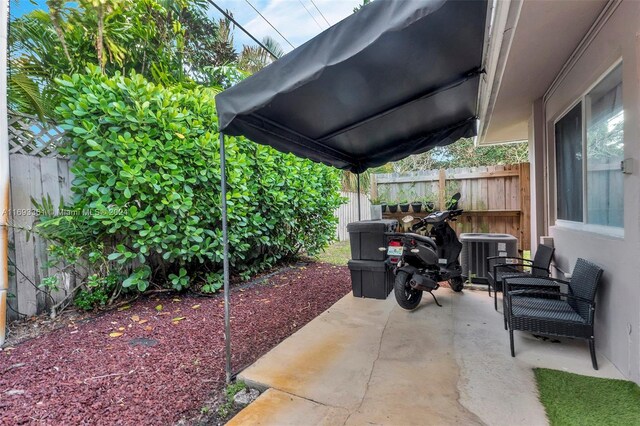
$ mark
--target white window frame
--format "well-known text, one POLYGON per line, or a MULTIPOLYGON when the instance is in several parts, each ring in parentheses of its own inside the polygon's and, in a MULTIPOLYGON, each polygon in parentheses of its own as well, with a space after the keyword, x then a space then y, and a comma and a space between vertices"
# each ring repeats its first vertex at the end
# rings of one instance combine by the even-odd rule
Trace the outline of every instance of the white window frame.
MULTIPOLYGON (((623 63, 623 59, 620 57, 603 73, 576 99, 566 108, 557 117, 553 122, 553 144, 552 148, 554 157, 553 159, 555 204, 553 214, 555 221, 555 226, 562 228, 584 232, 588 232, 620 239, 624 239, 624 225, 620 227, 592 224, 587 223, 588 215, 588 211, 587 164, 588 160, 587 153, 587 136, 586 111, 587 105, 586 100, 589 93, 617 67, 623 63), (583 193, 582 202, 582 221, 580 222, 558 219, 558 185, 557 155, 556 148, 557 144, 555 133, 556 124, 566 116, 566 115, 581 102, 582 138, 582 189, 583 193)), ((623 73, 623 89, 624 87, 624 71, 623 73)))

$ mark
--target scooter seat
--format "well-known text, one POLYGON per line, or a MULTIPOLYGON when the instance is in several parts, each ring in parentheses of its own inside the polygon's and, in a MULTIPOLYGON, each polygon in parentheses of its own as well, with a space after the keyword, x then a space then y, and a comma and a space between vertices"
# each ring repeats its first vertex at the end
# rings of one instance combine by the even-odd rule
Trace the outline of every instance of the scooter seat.
POLYGON ((417 241, 425 243, 431 246, 434 250, 438 248, 435 242, 432 238, 418 234, 412 233, 405 233, 404 235, 408 237, 410 237, 416 240, 417 241))
POLYGON ((446 220, 450 215, 450 211, 446 210, 444 211, 438 211, 431 213, 425 218, 426 222, 426 223, 433 224, 442 222, 446 220))

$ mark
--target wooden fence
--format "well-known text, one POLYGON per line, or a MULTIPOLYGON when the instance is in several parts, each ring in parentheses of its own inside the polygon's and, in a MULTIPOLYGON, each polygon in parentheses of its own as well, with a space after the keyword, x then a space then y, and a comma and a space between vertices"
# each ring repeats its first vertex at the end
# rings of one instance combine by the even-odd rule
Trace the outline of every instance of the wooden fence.
POLYGON ((57 269, 48 267, 49 261, 47 251, 48 243, 30 230, 36 225, 40 214, 32 202, 50 199, 52 206, 57 210, 62 200, 71 200, 70 184, 73 178, 69 168, 69 160, 65 159, 18 154, 10 154, 11 183, 11 209, 9 236, 10 245, 9 258, 10 269, 9 292, 12 296, 8 299, 9 307, 9 319, 17 318, 17 312, 30 316, 43 311, 48 307, 64 298, 72 288, 72 276, 60 276, 57 269), (52 300, 48 298, 45 293, 36 289, 44 277, 58 275, 61 291, 51 293, 52 300))
MULTIPOLYGON (((349 239, 349 235, 347 231, 347 224, 353 222, 358 221, 358 194, 355 192, 342 192, 341 195, 349 200, 335 211, 335 215, 339 221, 336 238, 337 237, 339 241, 346 241, 349 239)), ((360 194, 361 212, 361 220, 368 220, 371 218, 370 209, 371 203, 365 194, 360 194)))
POLYGON ((64 142, 64 131, 60 128, 52 123, 44 123, 36 116, 19 113, 10 111, 8 117, 9 149, 10 154, 23 154, 40 157, 59 157, 58 150, 58 146, 64 142))
POLYGON ((61 276, 56 268, 48 268, 47 242, 31 231, 36 224, 41 213, 34 205, 32 201, 50 200, 53 207, 58 210, 61 200, 71 200, 71 181, 73 177, 69 169, 69 160, 60 158, 42 157, 20 154, 11 154, 8 159, 11 170, 11 226, 9 230, 9 269, 11 273, 9 280, 9 292, 13 297, 8 298, 10 319, 17 318, 17 312, 26 315, 33 315, 43 311, 48 307, 64 298, 72 288, 71 275, 61 276), (58 275, 61 291, 51 293, 51 300, 43 291, 38 291, 37 286, 41 284, 43 277, 58 275))
POLYGON ((56 209, 60 206, 61 200, 69 201, 71 197, 71 182, 73 177, 70 171, 69 159, 61 158, 57 151, 58 145, 64 141, 64 135, 61 129, 49 123, 42 123, 38 117, 10 112, 9 118, 10 176, 11 193, 10 198, 9 256, 9 281, 8 316, 9 320, 18 318, 18 314, 31 315, 42 312, 48 307, 64 298, 73 287, 72 276, 60 274, 58 270, 50 267, 47 251, 48 244, 30 230, 37 224, 39 213, 32 201, 40 203, 44 200, 50 200, 52 206, 56 209), (51 298, 37 288, 44 278, 53 274, 58 275, 61 291, 51 293, 51 298))
MULTIPOLYGON (((461 198, 459 205, 466 212, 455 224, 456 232, 461 233, 477 232, 488 233, 506 233, 518 237, 520 250, 529 250, 531 244, 530 233, 530 171, 528 162, 514 165, 448 169, 435 170, 402 174, 379 174, 372 176, 371 198, 380 197, 386 200, 396 200, 407 197, 408 201, 430 199, 442 210, 447 199, 456 192, 460 192, 461 198)), ((410 213, 385 213, 385 217, 401 218, 407 215, 423 217, 426 213, 413 213, 410 209, 410 213)))

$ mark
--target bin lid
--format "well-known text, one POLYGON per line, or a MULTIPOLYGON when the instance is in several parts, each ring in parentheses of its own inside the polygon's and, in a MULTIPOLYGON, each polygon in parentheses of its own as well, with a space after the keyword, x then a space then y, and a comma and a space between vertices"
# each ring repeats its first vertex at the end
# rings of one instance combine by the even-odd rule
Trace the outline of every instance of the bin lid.
POLYGON ((348 223, 347 228, 348 233, 356 232, 354 233, 363 232, 376 232, 383 233, 390 229, 394 229, 398 227, 398 221, 394 219, 385 219, 381 220, 371 220, 348 223))
POLYGON ((386 271, 387 267, 387 261, 379 261, 357 260, 348 260, 348 266, 350 270, 365 271, 382 272, 386 271))
POLYGON ((462 233, 459 237, 460 241, 490 242, 493 241, 501 242, 512 241, 517 241, 517 239, 514 235, 499 233, 462 233))

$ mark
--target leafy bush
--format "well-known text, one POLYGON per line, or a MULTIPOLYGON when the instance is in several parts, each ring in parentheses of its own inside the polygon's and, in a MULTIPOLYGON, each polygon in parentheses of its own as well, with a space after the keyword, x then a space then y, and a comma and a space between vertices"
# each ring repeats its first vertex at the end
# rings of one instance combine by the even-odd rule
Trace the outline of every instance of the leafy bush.
MULTIPOLYGON (((97 241, 103 244, 106 256, 126 278, 121 286, 143 292, 153 282, 180 290, 199 282, 203 291, 216 291, 221 278, 222 244, 220 200, 219 138, 213 91, 206 88, 185 89, 179 86, 167 88, 149 83, 140 75, 106 77, 95 69, 88 69, 86 74, 76 74, 58 81, 64 101, 57 109, 72 140, 64 151, 74 162, 73 209, 84 214, 46 219, 40 226, 46 229, 51 241, 75 242, 90 252, 97 241)), ((227 162, 230 263, 236 273, 247 276, 303 252, 313 255, 325 246, 334 236, 336 221, 332 213, 341 201, 339 194, 339 173, 325 166, 284 154, 241 138, 228 137, 226 145, 227 162)))
POLYGON ((114 291, 118 288, 119 284, 123 278, 112 272, 105 276, 101 276, 97 274, 93 274, 88 277, 85 287, 79 291, 75 298, 74 302, 77 307, 84 310, 90 310, 107 305, 114 291))

